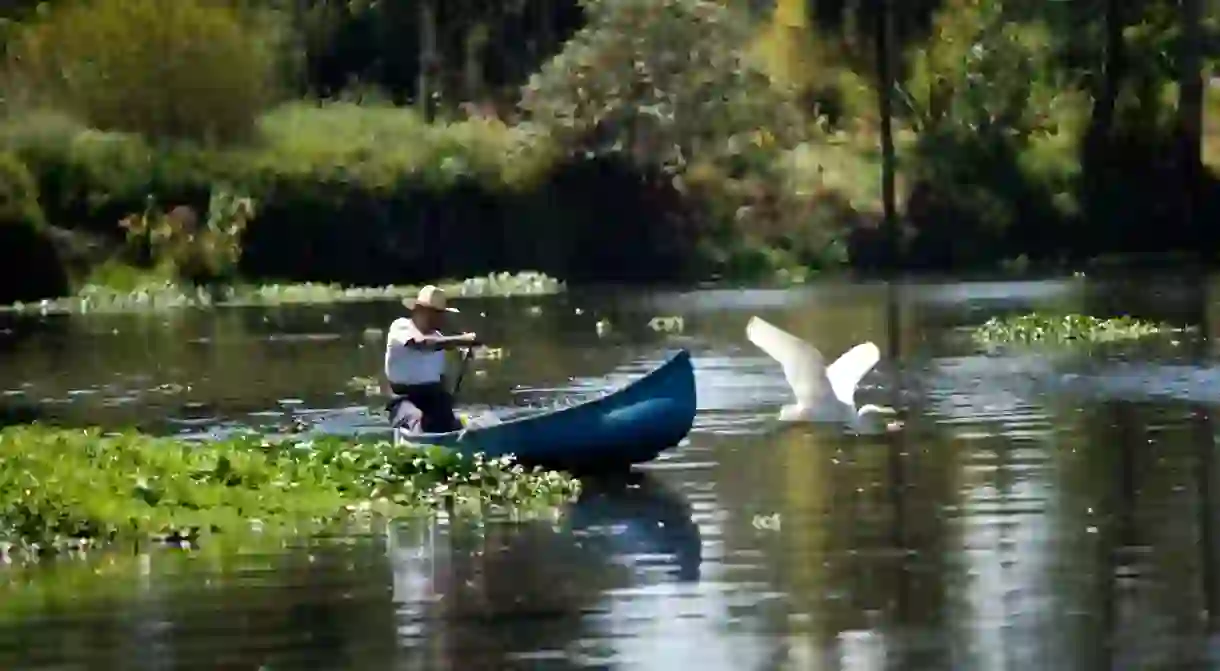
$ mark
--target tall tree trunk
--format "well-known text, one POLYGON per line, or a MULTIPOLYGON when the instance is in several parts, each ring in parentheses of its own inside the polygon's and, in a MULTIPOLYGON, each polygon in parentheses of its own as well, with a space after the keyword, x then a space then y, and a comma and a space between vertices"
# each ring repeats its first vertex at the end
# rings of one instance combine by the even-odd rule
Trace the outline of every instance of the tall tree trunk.
POLYGON ((1118 96, 1127 67, 1127 51, 1124 37, 1125 19, 1123 5, 1130 0, 1106 0, 1104 17, 1105 37, 1103 68, 1099 85, 1095 87, 1095 100, 1092 111, 1091 130, 1094 134, 1097 142, 1104 143, 1110 138, 1114 123, 1114 114, 1118 96))
POLYGON ((552 0, 541 0, 539 3, 540 8, 539 15, 539 24, 537 27, 538 33, 538 53, 535 55, 540 63, 544 55, 554 48, 555 39, 554 28, 554 5, 552 0))
POLYGON ((435 93, 437 84, 436 77, 438 71, 437 36, 437 18, 435 0, 419 0, 419 71, 417 89, 417 104, 424 119, 429 122, 433 121, 435 114, 435 93))
MULTIPOLYGON (((1126 80, 1129 67, 1129 56, 1124 34, 1128 16, 1132 14, 1130 0, 1103 0, 1102 19, 1104 30, 1100 68, 1090 85, 1093 101, 1089 123, 1082 149, 1084 205, 1091 218, 1099 214, 1104 219, 1109 198, 1107 192, 1111 187, 1115 170, 1109 158, 1116 153, 1116 122, 1115 117, 1118 98, 1126 80)), ((1072 256, 1082 252, 1088 253, 1090 235, 1085 235, 1083 239, 1071 238, 1072 256)), ((1088 22, 1092 19, 1086 15, 1077 17, 1081 22, 1088 22)), ((1087 58, 1091 61, 1095 54, 1088 54, 1087 58)), ((1086 8, 1093 3, 1084 3, 1086 8)))
POLYGON ((880 134, 882 157, 882 196, 887 253, 886 266, 892 271, 897 269, 901 259, 901 247, 896 208, 895 164, 896 160, 892 126, 894 77, 892 52, 893 22, 891 0, 876 0, 875 29, 875 41, 879 100, 880 134))
POLYGON ((1196 249, 1205 254, 1203 223, 1197 215, 1203 171, 1202 160, 1203 90, 1201 52, 1202 45, 1201 22, 1202 0, 1180 0, 1181 44, 1179 82, 1179 96, 1177 126, 1182 174, 1183 200, 1182 204, 1188 230, 1196 249))
POLYGON ((483 67, 484 61, 484 55, 490 42, 491 30, 486 21, 482 21, 470 28, 467 32, 464 42, 464 52, 463 75, 465 94, 465 102, 481 105, 485 100, 484 73, 483 67))

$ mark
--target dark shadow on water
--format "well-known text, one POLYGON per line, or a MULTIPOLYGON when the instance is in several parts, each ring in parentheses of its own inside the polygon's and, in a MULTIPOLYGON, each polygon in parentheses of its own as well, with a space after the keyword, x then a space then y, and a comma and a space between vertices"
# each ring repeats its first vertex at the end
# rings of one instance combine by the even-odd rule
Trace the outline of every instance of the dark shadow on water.
POLYGON ((70 325, 67 319, 60 316, 49 316, 5 313, 0 315, 0 356, 13 356, 21 354, 22 347, 36 347, 41 355, 48 356, 60 355, 69 348, 70 325))
POLYGON ((702 560, 702 546, 699 528, 692 520, 690 507, 686 500, 647 473, 633 471, 620 475, 586 479, 579 501, 571 507, 568 528, 575 533, 610 531, 597 539, 606 551, 618 554, 646 554, 670 557, 669 563, 674 570, 673 576, 682 582, 699 580, 702 560))
POLYGON ((432 587, 440 595, 434 633, 429 634, 427 663, 445 668, 572 668, 567 655, 584 639, 597 636, 597 622, 609 613, 608 592, 660 582, 697 582, 701 560, 701 537, 684 499, 649 475, 634 473, 614 478, 586 481, 582 497, 567 510, 562 524, 554 526, 541 522, 471 526, 456 524, 450 529, 446 548, 434 548, 443 567, 438 571, 432 587))
POLYGON ((5 399, 0 401, 0 428, 10 426, 29 424, 42 420, 46 417, 45 409, 35 404, 5 399))
POLYGON ((485 588, 479 601, 488 609, 480 609, 483 616, 517 618, 530 613, 556 615, 558 610, 548 607, 537 608, 557 594, 556 588, 566 585, 581 592, 597 583, 600 587, 589 594, 634 582, 618 569, 662 569, 663 581, 691 582, 699 580, 702 555, 701 531, 691 518, 691 510, 685 499, 647 473, 631 472, 623 474, 582 480, 583 488, 580 498, 565 511, 562 524, 555 526, 540 522, 487 524, 470 527, 456 522, 449 535, 450 559, 458 564, 450 575, 457 583, 469 585, 483 579, 485 588), (582 577, 571 583, 560 578, 564 575, 582 577))

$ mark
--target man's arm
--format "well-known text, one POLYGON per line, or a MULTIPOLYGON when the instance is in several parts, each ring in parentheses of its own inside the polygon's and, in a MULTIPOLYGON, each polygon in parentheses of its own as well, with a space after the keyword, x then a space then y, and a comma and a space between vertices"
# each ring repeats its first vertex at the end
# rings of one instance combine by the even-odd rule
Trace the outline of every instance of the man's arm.
POLYGON ((418 336, 405 344, 409 347, 417 347, 421 349, 436 350, 449 350, 475 346, 480 344, 475 333, 466 333, 461 335, 451 336, 418 336))
POLYGON ((455 336, 428 336, 420 334, 418 330, 408 323, 403 323, 396 321, 389 329, 388 338, 392 346, 399 346, 430 351, 455 349, 474 346, 480 344, 475 333, 467 333, 455 336))

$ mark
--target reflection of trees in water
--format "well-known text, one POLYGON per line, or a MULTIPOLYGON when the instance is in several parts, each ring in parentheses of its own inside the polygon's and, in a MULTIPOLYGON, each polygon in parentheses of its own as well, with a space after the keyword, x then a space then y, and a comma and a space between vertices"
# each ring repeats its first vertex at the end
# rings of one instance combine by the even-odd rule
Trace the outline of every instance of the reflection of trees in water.
MULTIPOLYGON (((890 646, 882 632, 888 629, 903 637, 943 626, 945 589, 940 563, 947 546, 941 512, 956 476, 952 445, 937 444, 937 438, 923 431, 875 437, 848 436, 830 427, 785 427, 746 449, 750 465, 727 463, 720 489, 726 498, 758 499, 758 491, 737 492, 743 468, 778 490, 775 502, 782 521, 769 562, 796 618, 770 625, 788 633, 787 649, 780 654, 795 664, 817 664, 812 658, 828 655, 827 663, 838 664, 839 656, 875 653, 890 646)), ((777 324, 817 342, 828 358, 864 339, 874 340, 886 353, 885 367, 901 372, 902 358, 910 355, 903 342, 915 342, 916 317, 902 289, 879 287, 874 301, 835 301, 795 322, 777 317, 777 324)), ((902 405, 901 375, 886 375, 874 402, 902 405)), ((894 646, 899 663, 935 664, 941 652, 894 646)), ((753 545, 756 540, 730 539, 733 545, 753 545)))
POLYGON ((209 669, 279 668, 322 668, 381 669, 395 654, 395 623, 390 591, 390 568, 380 544, 365 540, 355 544, 313 547, 309 551, 249 562, 264 564, 261 571, 252 567, 233 570, 214 587, 163 598, 162 614, 171 624, 166 633, 169 647, 181 661, 193 659, 207 660, 209 669))
MULTIPOLYGON (((949 445, 924 442, 894 447, 883 437, 865 438, 844 435, 822 427, 788 426, 738 451, 723 455, 724 464, 717 474, 717 490, 726 509, 743 511, 743 517, 726 526, 726 553, 757 548, 763 551, 760 561, 786 599, 785 616, 777 621, 762 613, 766 630, 786 634, 785 650, 778 653, 794 664, 811 663, 810 657, 845 655, 867 632, 873 645, 886 637, 880 633, 888 629, 900 636, 942 626, 945 586, 940 563, 948 546, 940 508, 946 504, 955 469, 949 445), (776 532, 754 530, 749 517, 779 513, 780 529, 776 532)), ((912 662, 927 663, 920 651, 903 652, 912 662)))
MULTIPOLYGON (((1210 419, 1191 406, 1111 401, 1087 410, 1077 469, 1077 505, 1094 510, 1089 523, 1088 543, 1076 543, 1091 548, 1073 559, 1080 576, 1091 576, 1090 584, 1077 586, 1084 602, 1077 608, 1093 614, 1078 639, 1081 662, 1138 667, 1191 664, 1201 659, 1207 631, 1199 617, 1214 597, 1209 514, 1203 520, 1199 511, 1213 509, 1208 459, 1214 443, 1207 432, 1210 419)), ((1068 523, 1061 534, 1080 534, 1076 524, 1068 523)))
MULTIPOLYGON (((1076 420, 1057 419, 1066 442, 1058 447, 1057 458, 1067 470, 1059 483, 1068 502, 1056 528, 1057 562, 1062 567, 1057 584, 1058 611, 1071 610, 1089 615, 1057 621, 1058 629, 1071 629, 1071 635, 1063 635, 1077 664, 1101 667, 1191 665, 1205 658, 1210 625, 1197 614, 1213 611, 1216 598, 1214 544, 1214 431, 1207 405, 1179 402, 1106 400, 1071 409, 1076 420)), ((1167 304, 1146 307, 1145 318, 1184 320, 1200 324, 1202 333, 1210 334, 1210 283, 1201 280, 1177 291, 1167 304)), ((1094 313, 1104 309, 1104 305, 1139 305, 1140 289, 1125 285, 1110 296, 1098 296, 1094 313)), ((1210 354, 1209 338, 1192 341, 1190 355, 1201 361, 1210 354)))
POLYGON ((1186 322, 1198 323, 1199 311, 1199 288, 1212 281, 1196 275, 1151 277, 1140 273, 1123 275, 1111 274, 1098 279, 1092 279, 1086 284, 1083 299, 1083 311, 1087 314, 1104 317, 1124 315, 1155 322, 1181 323, 1186 322))
POLYGON ((1037 526, 1037 533, 1026 536, 1037 552, 1037 562, 1030 562, 1017 546, 1012 560, 1029 564, 1023 572, 1024 583, 1005 586, 1014 593, 1013 606, 1021 614, 1024 626, 1005 639, 1000 653, 1032 663, 1059 663, 1078 668, 1100 668, 1097 645, 1104 620, 1097 590, 1106 576, 1101 539, 1115 500, 1113 487, 1118 481, 1117 443, 1097 439, 1098 418, 1095 409, 1048 403, 1048 419, 1054 426, 1029 446, 1040 451, 1034 464, 1027 464, 1021 480, 1038 479, 1040 494, 1030 501, 1038 512, 1028 523, 1037 526))
MULTIPOLYGON (((972 459, 971 488, 990 487, 1000 498, 987 505, 999 528, 1000 544, 994 557, 982 557, 975 573, 986 573, 989 566, 1002 565, 1004 583, 988 587, 977 577, 973 582, 974 601, 982 611, 987 604, 1002 604, 1005 630, 975 622, 978 633, 990 633, 990 642, 977 644, 988 653, 1021 665, 1067 665, 1082 668, 1106 668, 1122 664, 1188 663, 1199 658, 1198 649, 1166 642, 1203 641, 1195 616, 1215 591, 1211 574, 1209 526, 1214 516, 1210 499, 1212 431, 1208 414, 1179 403, 1090 401, 1081 406, 1079 398, 1047 396, 1037 400, 1048 416, 1049 426, 1007 427, 1004 434, 972 442, 972 459), (1006 508, 1014 515, 1006 521, 999 516, 1006 508)), ((1096 287, 1077 311, 1109 315, 1123 306, 1145 306, 1144 318, 1205 321, 1198 315, 1210 300, 1176 288, 1170 299, 1150 295, 1147 287, 1130 284, 1111 295, 1096 287), (1194 315, 1186 315, 1184 306, 1193 301, 1194 315)), ((970 629, 970 615, 957 616, 970 629)))
MULTIPOLYGON (((61 352, 69 346, 66 336, 70 333, 70 325, 68 319, 61 317, 45 317, 32 315, 7 313, 0 315, 0 361, 36 350, 55 353, 61 352)), ((14 379, 6 375, 0 375, 0 379, 14 379)))
MULTIPOLYGON (((118 558, 131 564, 120 576, 93 578, 97 580, 119 579, 122 584, 79 600, 66 600, 0 630, 0 668, 65 667, 78 665, 101 669, 174 669, 329 668, 381 671, 395 654, 394 613, 389 591, 389 566, 382 548, 366 539, 346 545, 321 545, 289 554, 183 557, 156 550, 142 558, 150 565, 146 574, 133 581, 130 573, 141 571, 137 557, 118 558)), ((52 567, 44 579, 55 580, 56 571, 52 567)))

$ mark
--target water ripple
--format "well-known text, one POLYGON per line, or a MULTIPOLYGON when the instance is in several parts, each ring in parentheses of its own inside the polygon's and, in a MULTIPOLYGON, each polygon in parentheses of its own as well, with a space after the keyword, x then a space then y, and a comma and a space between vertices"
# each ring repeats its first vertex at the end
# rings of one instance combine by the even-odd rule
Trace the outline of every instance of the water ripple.
MULTIPOLYGON (((1041 283, 925 283, 898 287, 830 283, 797 290, 662 292, 477 304, 467 313, 491 315, 477 327, 505 344, 504 360, 477 362, 462 391, 463 404, 505 412, 567 404, 631 382, 661 363, 678 346, 692 351, 699 407, 691 437, 624 481, 589 481, 585 497, 553 519, 530 521, 408 520, 377 534, 340 538, 217 561, 156 552, 113 574, 86 563, 44 566, 40 586, 59 586, 61 599, 19 590, 1 602, 0 637, 0 668, 503 668, 780 669, 1203 668, 1217 663, 1219 648, 1200 615, 1216 595, 1214 445, 1209 407, 1220 398, 1220 372, 1208 356, 1149 359, 977 354, 962 329, 1001 311, 1038 309, 1099 294, 1089 282, 1069 280, 1041 283), (883 341, 890 298, 905 310, 901 361, 887 361, 867 379, 862 396, 898 394, 910 411, 907 432, 863 438, 817 427, 780 427, 773 417, 791 395, 779 366, 744 341, 744 322, 754 312, 773 314, 831 342, 883 341), (684 316, 684 334, 656 333, 645 326, 658 313, 684 316), (612 334, 600 338, 591 323, 604 317, 616 323, 612 334)), ((352 376, 374 374, 380 367, 380 345, 361 334, 384 327, 397 305, 352 306, 328 323, 318 310, 200 314, 158 326, 118 317, 60 324, 69 335, 31 339, 28 323, 0 323, 9 357, 0 362, 4 417, 30 413, 64 423, 133 424, 198 436, 301 420, 324 432, 384 432, 376 401, 345 391, 352 376)), ((1189 303, 1191 288, 1181 285, 1174 301, 1146 300, 1148 305, 1189 303)))

